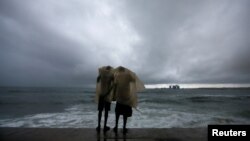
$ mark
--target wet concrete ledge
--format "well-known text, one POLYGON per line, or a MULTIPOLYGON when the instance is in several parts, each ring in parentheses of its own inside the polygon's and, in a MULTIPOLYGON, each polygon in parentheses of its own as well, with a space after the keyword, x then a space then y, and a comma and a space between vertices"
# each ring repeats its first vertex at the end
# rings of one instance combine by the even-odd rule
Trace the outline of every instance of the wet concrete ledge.
POLYGON ((123 134, 121 129, 119 129, 117 135, 111 130, 104 133, 103 132, 97 133, 95 129, 91 128, 0 128, 0 140, 3 141, 86 141, 126 141, 207 141, 207 128, 135 128, 129 129, 127 134, 123 134))

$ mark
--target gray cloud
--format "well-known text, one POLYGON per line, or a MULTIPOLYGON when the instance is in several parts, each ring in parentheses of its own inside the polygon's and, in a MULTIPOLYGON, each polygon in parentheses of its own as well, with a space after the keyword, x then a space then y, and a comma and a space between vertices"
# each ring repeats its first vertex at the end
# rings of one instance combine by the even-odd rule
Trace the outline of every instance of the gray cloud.
POLYGON ((134 1, 131 1, 130 6, 129 15, 133 24, 144 40, 143 46, 147 48, 148 54, 145 58, 147 66, 152 66, 152 71, 150 71, 144 76, 150 76, 155 75, 155 79, 149 79, 161 83, 165 81, 188 82, 206 82, 213 83, 220 82, 224 83, 249 81, 249 76, 245 72, 249 72, 248 54, 250 50, 249 43, 249 30, 247 27, 249 20, 247 7, 250 3, 246 1, 239 1, 235 2, 231 1, 177 1, 146 1, 148 2, 139 1, 135 5, 134 1), (243 68, 237 65, 242 64, 243 68), (238 66, 238 67, 231 68, 234 66, 238 66), (240 56, 244 58, 242 60, 240 56))
POLYGON ((115 0, 101 1, 63 0, 59 2, 55 1, 48 1, 40 0, 36 1, 28 0, 21 1, 15 0, 2 0, 0 4, 0 43, 1 47, 0 58, 0 85, 14 85, 57 86, 79 86, 95 83, 95 78, 97 74, 97 68, 103 65, 111 65, 115 67, 121 65, 128 67, 136 72, 145 83, 250 83, 250 59, 249 55, 250 51, 249 28, 250 23, 248 14, 249 10, 250 2, 246 0, 232 1, 228 0, 212 1, 167 1, 163 0, 151 1, 113 1, 115 0))

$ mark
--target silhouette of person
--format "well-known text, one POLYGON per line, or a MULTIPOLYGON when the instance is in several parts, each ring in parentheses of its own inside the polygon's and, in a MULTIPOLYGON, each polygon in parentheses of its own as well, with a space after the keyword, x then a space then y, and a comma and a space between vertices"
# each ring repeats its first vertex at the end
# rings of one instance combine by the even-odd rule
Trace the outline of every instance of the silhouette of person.
POLYGON ((110 92, 112 88, 112 84, 114 80, 113 74, 112 72, 113 68, 110 66, 105 66, 100 68, 99 69, 99 75, 97 78, 96 96, 96 100, 98 103, 98 125, 96 129, 99 133, 100 132, 101 126, 101 120, 103 108, 105 111, 104 126, 103 131, 105 132, 109 130, 111 128, 107 126, 108 112, 110 111, 110 107, 112 99, 112 94, 111 96, 110 92))
POLYGON ((135 79, 127 69, 121 66, 117 68, 114 75, 114 94, 116 98, 116 106, 115 111, 116 119, 115 123, 114 132, 117 133, 118 127, 118 123, 120 115, 123 115, 123 133, 127 133, 127 129, 126 126, 127 122, 127 118, 132 116, 132 108, 133 96, 131 96, 130 88, 130 84, 131 82, 135 82, 135 79))

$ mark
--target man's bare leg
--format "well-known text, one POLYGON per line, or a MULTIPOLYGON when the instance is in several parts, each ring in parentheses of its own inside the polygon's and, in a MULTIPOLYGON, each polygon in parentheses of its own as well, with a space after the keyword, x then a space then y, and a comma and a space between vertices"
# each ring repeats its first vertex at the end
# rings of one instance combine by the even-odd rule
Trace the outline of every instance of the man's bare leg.
POLYGON ((127 121, 127 116, 123 115, 123 133, 127 133, 127 131, 128 131, 126 127, 127 121))
POLYGON ((106 126, 108 117, 108 112, 110 111, 106 110, 105 111, 105 116, 104 123, 104 127, 103 131, 105 132, 111 129, 109 128, 111 127, 106 126))
POLYGON ((98 125, 96 129, 99 133, 101 126, 100 121, 101 123, 102 112, 103 111, 99 110, 98 117, 98 125))
POLYGON ((118 114, 116 114, 116 121, 114 129, 113 129, 116 134, 118 130, 118 123, 120 115, 118 114))

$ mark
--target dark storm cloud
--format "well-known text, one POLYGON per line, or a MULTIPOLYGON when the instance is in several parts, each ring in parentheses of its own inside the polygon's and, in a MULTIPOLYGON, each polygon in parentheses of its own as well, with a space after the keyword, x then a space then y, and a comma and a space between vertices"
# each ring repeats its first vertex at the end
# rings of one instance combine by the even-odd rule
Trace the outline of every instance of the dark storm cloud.
POLYGON ((14 0, 2 0, 0 4, 0 42, 1 46, 0 59, 0 85, 24 85, 47 86, 77 86, 95 83, 98 67, 109 64, 115 66, 123 65, 132 69, 147 83, 250 83, 250 77, 249 75, 250 69, 249 25, 249 10, 250 2, 246 0, 232 1, 225 0, 215 1, 167 1, 163 0, 151 1, 115 1, 111 0, 107 1, 89 1, 75 0, 69 1, 65 0, 59 1, 38 1, 26 0, 22 1, 14 0))
POLYGON ((145 81, 155 81, 156 83, 169 82, 182 82, 186 83, 191 82, 198 83, 213 83, 220 82, 218 83, 249 82, 250 77, 248 76, 250 66, 248 54, 250 52, 249 41, 249 20, 248 11, 249 1, 160 1, 130 1, 129 6, 130 8, 128 16, 133 23, 144 42, 141 43, 147 52, 144 60, 145 65, 149 66, 152 71, 148 71, 144 76, 149 79, 145 81))
MULTIPOLYGON (((28 3, 23 3, 19 1, 2 1, 1 16, 1 27, 0 25, 1 33, 1 63, 2 67, 1 72, 2 77, 1 82, 4 86, 5 83, 12 85, 73 85, 77 82, 88 83, 92 80, 95 75, 94 73, 89 73, 92 71, 86 70, 81 72, 77 70, 82 64, 91 67, 88 63, 84 53, 79 52, 86 52, 83 46, 57 31, 57 29, 47 25, 50 24, 46 21, 48 17, 39 14, 39 11, 33 10, 26 7, 33 7, 28 3)), ((42 7, 40 10, 47 10, 42 7)))

